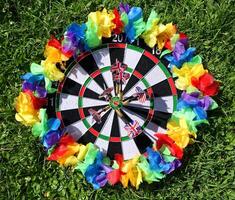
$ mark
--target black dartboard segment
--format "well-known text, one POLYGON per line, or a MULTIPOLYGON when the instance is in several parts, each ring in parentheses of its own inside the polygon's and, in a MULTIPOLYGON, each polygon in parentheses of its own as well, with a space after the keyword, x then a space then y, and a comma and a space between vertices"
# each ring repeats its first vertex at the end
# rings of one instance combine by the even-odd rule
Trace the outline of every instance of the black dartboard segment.
POLYGON ((59 84, 57 93, 55 99, 51 98, 50 113, 55 110, 57 117, 61 119, 63 125, 69 133, 73 135, 79 143, 86 144, 90 142, 95 144, 105 154, 112 158, 117 153, 123 154, 125 160, 130 159, 140 154, 145 153, 147 147, 152 146, 154 142, 154 134, 159 131, 164 132, 166 128, 166 123, 171 116, 176 106, 177 100, 177 92, 171 75, 167 67, 167 62, 159 57, 155 50, 146 47, 141 39, 135 42, 131 45, 126 43, 125 35, 119 36, 114 36, 111 38, 103 40, 104 45, 81 55, 71 64, 66 72, 66 76, 63 82, 59 84))

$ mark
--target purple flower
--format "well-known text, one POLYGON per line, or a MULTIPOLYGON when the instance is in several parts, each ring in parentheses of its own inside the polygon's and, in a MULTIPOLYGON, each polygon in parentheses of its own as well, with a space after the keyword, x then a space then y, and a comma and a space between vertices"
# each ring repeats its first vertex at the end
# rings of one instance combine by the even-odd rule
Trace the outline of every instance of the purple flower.
POLYGON ((57 144, 60 139, 62 135, 62 134, 61 130, 51 130, 47 132, 45 136, 43 136, 42 140, 43 146, 47 149, 49 149, 56 144, 57 144))
POLYGON ((188 38, 180 38, 176 43, 172 53, 172 55, 166 55, 165 57, 170 63, 172 68, 173 64, 174 65, 178 67, 181 67, 185 62, 189 62, 193 57, 195 53, 196 49, 194 48, 188 48, 188 38))
POLYGON ((43 75, 34 75, 31 73, 27 73, 20 77, 24 80, 22 86, 22 90, 25 91, 29 90, 36 93, 36 97, 37 96, 41 98, 42 98, 46 97, 47 93, 46 89, 41 85, 44 84, 44 79, 43 75))
POLYGON ((89 165, 85 173, 86 180, 93 185, 94 189, 99 189, 100 187, 104 187, 108 181, 107 176, 108 173, 112 171, 112 168, 107 166, 102 163, 103 159, 103 156, 101 152, 98 152, 96 158, 95 162, 91 165, 89 165))
POLYGON ((177 106, 177 110, 181 110, 188 107, 192 108, 194 112, 196 115, 196 120, 206 119, 207 117, 206 109, 207 111, 213 103, 212 99, 208 96, 203 96, 201 97, 199 92, 194 92, 189 94, 185 92, 184 91, 181 95, 181 97, 178 102, 177 106))
POLYGON ((121 13, 126 12, 128 14, 130 10, 130 5, 129 4, 125 4, 121 2, 119 5, 119 9, 121 13))
POLYGON ((183 39, 178 40, 175 45, 173 52, 173 56, 176 60, 180 60, 180 56, 186 51, 188 44, 188 40, 187 38, 183 38, 183 39))
POLYGON ((181 165, 181 164, 180 160, 176 159, 170 163, 170 168, 166 171, 165 172, 166 174, 170 174, 172 172, 176 169, 180 167, 181 165))
MULTIPOLYGON (((180 101, 183 101, 183 106, 197 107, 198 106, 202 108, 204 109, 202 110, 208 110, 210 106, 211 106, 213 102, 211 98, 208 96, 200 96, 200 92, 193 92, 189 94, 190 93, 183 92, 181 95, 180 101)), ((181 106, 180 104, 179 106, 181 106)))

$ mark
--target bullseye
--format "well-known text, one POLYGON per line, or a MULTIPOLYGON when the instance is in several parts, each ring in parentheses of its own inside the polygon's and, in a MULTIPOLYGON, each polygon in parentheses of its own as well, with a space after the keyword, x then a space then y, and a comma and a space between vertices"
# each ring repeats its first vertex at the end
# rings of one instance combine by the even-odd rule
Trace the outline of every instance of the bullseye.
POLYGON ((111 107, 115 110, 120 109, 122 106, 122 101, 119 97, 115 96, 116 97, 112 97, 109 103, 111 107))

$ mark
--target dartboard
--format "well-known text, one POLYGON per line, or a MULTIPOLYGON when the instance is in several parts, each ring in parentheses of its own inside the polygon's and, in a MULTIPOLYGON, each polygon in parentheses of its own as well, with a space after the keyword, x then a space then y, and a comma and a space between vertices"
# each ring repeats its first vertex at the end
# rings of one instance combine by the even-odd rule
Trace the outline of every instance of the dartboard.
POLYGON ((59 83, 56 95, 50 99, 51 105, 54 104, 47 110, 54 111, 55 116, 60 119, 65 130, 73 136, 81 144, 94 143, 101 151, 112 159, 116 153, 122 154, 125 160, 130 159, 138 155, 145 153, 147 147, 151 147, 155 139, 154 134, 157 132, 165 133, 167 122, 176 108, 177 102, 177 92, 172 75, 167 67, 167 62, 159 57, 160 52, 155 48, 151 49, 140 39, 131 44, 123 42, 125 37, 124 35, 115 35, 107 41, 103 41, 103 45, 97 48, 85 52, 72 60, 69 65, 65 73, 65 77, 63 81, 59 83))

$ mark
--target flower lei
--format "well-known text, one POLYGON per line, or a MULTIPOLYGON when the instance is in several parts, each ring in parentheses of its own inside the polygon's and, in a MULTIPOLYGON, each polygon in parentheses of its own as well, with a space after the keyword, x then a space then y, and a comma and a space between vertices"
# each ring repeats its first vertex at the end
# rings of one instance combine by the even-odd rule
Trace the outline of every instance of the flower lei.
POLYGON ((119 8, 109 11, 105 9, 101 11, 91 12, 88 16, 88 21, 80 25, 73 23, 68 26, 61 40, 52 37, 47 43, 44 51, 45 59, 39 64, 32 63, 30 69, 31 72, 21 76, 23 82, 22 87, 22 91, 16 99, 16 120, 27 126, 31 126, 33 135, 39 137, 48 155, 47 160, 57 161, 60 165, 71 166, 76 170, 80 170, 88 182, 92 184, 95 189, 105 186, 108 182, 111 186, 120 182, 125 188, 130 184, 138 189, 139 185, 143 181, 150 183, 159 181, 180 166, 183 155, 183 150, 189 143, 193 143, 196 138, 197 126, 202 123, 208 123, 207 118, 207 111, 217 107, 217 105, 211 97, 217 94, 219 89, 219 84, 207 70, 203 68, 201 57, 195 54, 196 49, 188 46, 188 37, 182 33, 177 33, 176 26, 171 23, 165 25, 160 23, 160 19, 155 11, 152 11, 149 16, 147 22, 144 22, 141 7, 131 7, 127 4, 120 3, 119 8), (167 124, 167 133, 155 133, 157 140, 153 147, 148 147, 146 153, 124 162, 122 155, 116 154, 113 161, 103 155, 96 146, 90 143, 86 145, 78 144, 71 135, 60 128, 60 120, 55 118, 48 119, 46 112, 47 99, 47 95, 56 91, 52 85, 53 81, 62 81, 64 77, 65 64, 68 59, 90 49, 101 45, 102 38, 107 38, 111 37, 112 33, 118 34, 125 33, 130 44, 139 37, 143 38, 146 44, 150 47, 157 45, 158 49, 167 48, 161 53, 161 57, 165 57, 169 62, 169 66, 174 76, 178 77, 175 83, 177 88, 183 91, 177 105, 177 110, 173 113, 171 118, 167 124))

